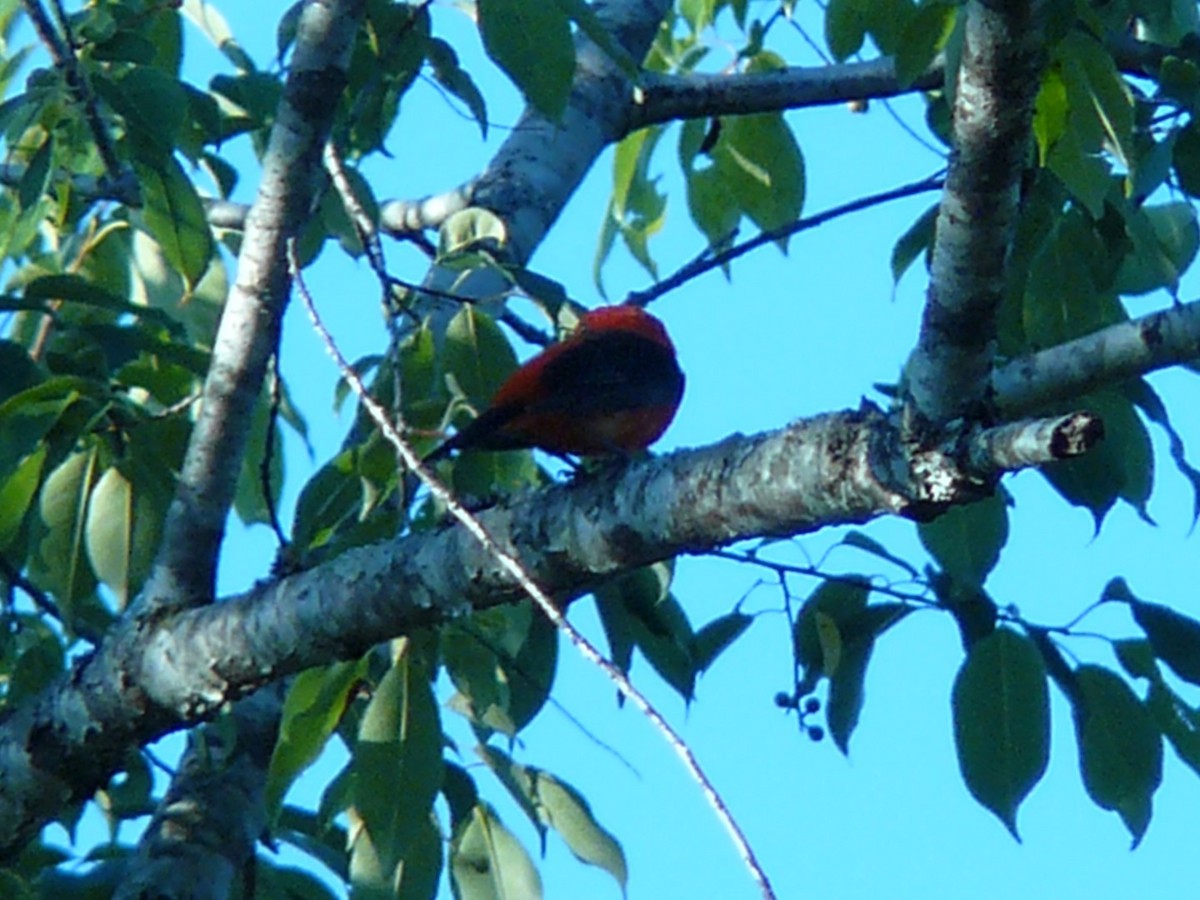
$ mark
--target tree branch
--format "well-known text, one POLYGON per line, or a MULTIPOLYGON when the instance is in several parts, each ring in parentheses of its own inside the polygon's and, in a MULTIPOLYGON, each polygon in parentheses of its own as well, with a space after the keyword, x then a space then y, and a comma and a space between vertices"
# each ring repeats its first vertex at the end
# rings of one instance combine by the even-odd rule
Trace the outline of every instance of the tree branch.
POLYGON ((906 370, 907 394, 913 411, 925 419, 940 424, 963 416, 979 418, 986 415, 987 387, 995 352, 996 313, 1003 298, 1006 256, 1015 222, 1021 176, 1028 160, 1030 128, 1038 80, 1040 32, 1028 0, 989 5, 973 0, 962 10, 967 19, 954 105, 954 149, 937 221, 930 285, 919 338, 906 370))
POLYGON ((640 91, 631 104, 626 123, 628 133, 650 125, 680 120, 779 111, 834 104, 852 100, 881 99, 940 87, 943 77, 941 59, 909 85, 897 80, 893 59, 886 57, 865 62, 809 67, 791 67, 768 72, 734 73, 646 74, 640 91))
POLYGON ((143 897, 218 900, 231 896, 235 879, 253 859, 255 846, 267 827, 264 800, 265 778, 276 740, 286 682, 279 682, 235 704, 231 713, 237 739, 226 732, 224 742, 216 729, 199 729, 192 737, 192 743, 139 844, 137 854, 129 860, 115 900, 139 900, 143 897))
POLYGON ((211 600, 217 555, 240 466, 253 409, 265 377, 267 361, 277 348, 280 323, 290 287, 284 251, 286 240, 300 228, 313 201, 313 186, 365 0, 308 0, 299 20, 295 53, 263 163, 263 180, 249 214, 238 263, 238 276, 223 311, 197 422, 191 435, 174 499, 168 511, 160 552, 142 600, 145 609, 164 603, 191 605, 211 600))
POLYGON ((997 406, 1004 417, 1035 411, 1049 404, 1079 396, 1102 386, 1178 364, 1200 360, 1200 299, 1153 313, 1137 319, 1112 325, 1093 333, 1004 364, 992 374, 992 388, 997 406))
MULTIPOLYGON (((68 676, 0 723, 0 857, 11 856, 57 810, 75 798, 86 797, 119 766, 127 749, 208 717, 259 686, 314 665, 355 658, 380 641, 526 596, 507 570, 462 527, 447 527, 349 551, 316 569, 260 585, 240 596, 151 621, 124 618, 94 655, 79 662, 68 676)), ((808 533, 833 524, 860 524, 886 513, 923 517, 990 491, 994 473, 979 473, 960 434, 929 447, 909 445, 894 418, 866 405, 860 410, 819 416, 755 437, 734 436, 717 445, 608 469, 574 483, 528 492, 478 515, 484 527, 505 552, 521 558, 534 580, 561 604, 574 599, 618 573, 679 554, 704 552, 747 538, 808 533)))

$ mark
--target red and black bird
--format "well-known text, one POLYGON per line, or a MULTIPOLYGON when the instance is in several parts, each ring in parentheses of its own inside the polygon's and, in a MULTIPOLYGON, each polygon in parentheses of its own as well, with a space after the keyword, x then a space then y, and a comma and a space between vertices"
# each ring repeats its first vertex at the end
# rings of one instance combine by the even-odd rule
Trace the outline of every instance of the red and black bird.
POLYGON ((564 340, 549 347, 518 368, 499 388, 488 406, 480 415, 433 451, 426 459, 435 460, 454 450, 504 450, 539 448, 553 453, 585 456, 615 454, 627 455, 645 449, 662 435, 675 415, 681 400, 685 381, 672 344, 661 321, 637 306, 624 305, 599 308, 583 315, 579 328, 564 340))

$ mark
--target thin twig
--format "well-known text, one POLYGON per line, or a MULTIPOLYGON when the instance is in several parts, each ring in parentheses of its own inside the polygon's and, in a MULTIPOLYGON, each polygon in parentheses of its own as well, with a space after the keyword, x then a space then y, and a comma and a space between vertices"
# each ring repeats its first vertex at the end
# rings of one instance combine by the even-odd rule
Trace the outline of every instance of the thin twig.
POLYGON ((288 546, 289 542, 280 522, 273 495, 271 475, 273 459, 276 453, 281 451, 276 445, 276 433, 282 401, 282 390, 279 369, 278 350, 268 361, 269 410, 264 445, 264 450, 259 469, 260 481, 263 498, 269 516, 269 524, 276 536, 281 548, 288 546))
MULTIPOLYGON (((47 49, 55 66, 63 72, 68 86, 75 98, 82 106, 85 120, 91 132, 100 156, 109 175, 115 182, 124 182, 124 172, 110 135, 100 116, 95 97, 75 54, 73 39, 69 31, 65 31, 66 44, 60 37, 39 0, 22 0, 22 5, 40 39, 47 49)), ((65 29, 67 21, 59 8, 59 12, 65 29)))
POLYGON ((288 243, 289 260, 295 285, 315 329, 338 368, 364 408, 407 465, 460 525, 480 543, 492 557, 536 603, 550 620, 587 660, 604 672, 622 694, 648 718, 679 757, 702 791, 714 812, 729 834, 738 852, 766 900, 775 900, 776 896, 766 874, 749 843, 725 802, 699 764, 691 750, 658 710, 635 687, 624 673, 604 657, 598 648, 572 626, 550 597, 539 587, 516 557, 499 546, 483 526, 422 463, 421 459, 393 424, 386 411, 370 394, 359 376, 350 366, 322 321, 305 284, 295 252, 294 240, 288 243))
POLYGON ((712 254, 704 253, 662 281, 647 289, 630 293, 624 302, 644 307, 668 292, 703 274, 720 267, 764 245, 784 239, 802 231, 817 227, 836 218, 888 202, 943 188, 945 172, 939 172, 922 180, 857 199, 775 229, 763 232, 748 240, 712 254))
POLYGON ((0 574, 9 585, 20 590, 25 593, 39 610, 59 621, 63 622, 63 615, 55 602, 43 591, 31 582, 4 556, 0 556, 0 574))

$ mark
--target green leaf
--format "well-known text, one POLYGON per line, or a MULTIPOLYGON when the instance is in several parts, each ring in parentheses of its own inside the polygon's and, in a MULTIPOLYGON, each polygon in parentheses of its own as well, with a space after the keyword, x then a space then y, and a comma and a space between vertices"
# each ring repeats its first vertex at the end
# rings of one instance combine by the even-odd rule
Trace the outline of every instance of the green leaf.
POLYGON ((39 510, 43 528, 35 540, 35 551, 30 560, 31 575, 35 583, 55 595, 69 620, 80 601, 92 594, 96 585, 96 577, 88 562, 84 536, 89 496, 96 479, 100 452, 94 447, 72 454, 46 477, 39 498, 39 510))
POLYGON ((793 644, 796 662, 805 670, 805 683, 813 686, 820 677, 831 677, 838 669, 843 644, 842 629, 847 622, 866 608, 870 587, 866 579, 855 578, 851 580, 824 581, 805 602, 797 616, 793 632, 793 644))
POLYGON ((446 670, 459 693, 451 702, 452 707, 462 712, 479 726, 513 737, 533 719, 548 699, 557 666, 558 648, 557 630, 541 610, 529 600, 518 604, 484 610, 442 631, 441 650, 446 670))
POLYGON ((621 70, 630 81, 636 84, 640 79, 640 69, 637 63, 614 37, 613 33, 585 0, 554 0, 578 27, 581 32, 605 53, 621 70))
POLYGON ((437 261, 444 262, 457 255, 469 253, 480 249, 499 248, 507 244, 508 238, 506 225, 502 219, 491 211, 478 207, 470 207, 451 214, 443 223, 439 230, 437 261))
POLYGON ((740 219, 740 211, 721 171, 715 166, 707 166, 690 171, 687 176, 687 199, 689 212, 693 221, 705 236, 710 247, 716 247, 729 240, 736 228, 740 219))
POLYGON ((49 447, 44 443, 38 449, 24 457, 13 472, 0 486, 0 552, 5 551, 17 536, 41 482, 42 471, 49 447))
POLYGON ((203 206, 194 186, 173 157, 168 157, 159 168, 135 165, 144 200, 142 219, 149 234, 155 239, 173 270, 183 277, 188 288, 194 288, 208 268, 213 255, 213 243, 203 206))
POLYGON ((265 789, 265 801, 270 822, 278 820, 286 792, 299 775, 318 759, 328 740, 337 727, 348 704, 351 693, 367 674, 367 656, 355 662, 341 662, 306 670, 297 675, 287 693, 281 716, 279 735, 269 766, 265 789))
POLYGON ((1173 146, 1173 164, 1177 179, 1182 190, 1193 197, 1200 197, 1200 124, 1193 120, 1177 132, 1173 146))
POLYGON ((482 803, 474 808, 470 819, 452 838, 450 854, 450 872, 458 900, 541 900, 543 895, 541 879, 531 859, 514 835, 503 825, 490 806, 482 803))
POLYGON ((1180 473, 1191 483, 1193 490, 1193 526, 1200 517, 1200 471, 1188 461, 1183 439, 1172 423, 1164 403, 1148 382, 1143 378, 1125 382, 1122 388, 1123 392, 1138 408, 1145 416, 1165 430, 1168 439, 1170 455, 1180 473))
POLYGON ((1133 242, 1133 250, 1122 259, 1114 289, 1121 294, 1143 294, 1165 287, 1173 294, 1177 292, 1180 278, 1195 258, 1200 244, 1200 232, 1195 211, 1190 203, 1183 201, 1153 206, 1144 205, 1128 212, 1126 216, 1126 227, 1133 242))
POLYGON ((1067 91, 1071 111, 1084 146, 1090 149, 1099 149, 1101 145, 1127 169, 1136 155, 1133 138, 1134 128, 1134 111, 1131 91, 1117 68, 1111 53, 1101 44, 1080 29, 1070 33, 1057 47, 1062 61, 1062 75, 1067 91))
POLYGON ((1047 166, 1091 216, 1099 219, 1103 214, 1104 201, 1112 186, 1111 163, 1084 144, 1076 129, 1070 129, 1051 147, 1046 160, 1047 166))
POLYGON ((54 138, 52 133, 46 138, 30 160, 18 186, 18 200, 22 208, 28 209, 40 201, 47 191, 50 181, 54 151, 54 138))
POLYGON ((651 275, 657 277, 657 269, 649 249, 649 240, 663 228, 667 206, 667 196, 659 186, 660 176, 650 174, 650 165, 657 145, 664 132, 663 126, 654 126, 631 133, 616 145, 613 166, 613 192, 605 218, 595 261, 596 278, 618 233, 632 256, 651 275))
POLYGON ((981 587, 997 562, 1008 535, 1006 492, 1001 489, 988 498, 966 505, 953 507, 931 522, 918 524, 918 534, 923 545, 945 571, 966 586, 981 587))
POLYGON ((1072 401, 1073 408, 1083 408, 1100 416, 1105 425, 1105 440, 1083 457, 1044 465, 1038 470, 1065 499, 1092 512, 1098 532, 1107 513, 1119 498, 1125 500, 1147 519, 1146 508, 1153 482, 1153 459, 1152 446, 1145 426, 1128 400, 1114 391, 1103 391, 1072 401))
POLYGON ((41 692, 63 674, 66 664, 66 655, 60 638, 45 621, 30 616, 15 620, 21 625, 20 631, 11 639, 13 647, 4 654, 8 665, 7 686, 4 703, 10 709, 41 692))
POLYGON ((87 553, 95 575, 115 594, 119 609, 124 609, 140 588, 148 574, 156 552, 169 497, 166 493, 157 491, 150 480, 141 477, 135 484, 118 466, 112 466, 103 473, 93 488, 88 503, 85 529, 87 553))
POLYGON ((509 76, 532 105, 548 119, 558 120, 566 108, 575 69, 575 54, 568 17, 559 3, 530 3, 523 0, 480 0, 477 4, 479 25, 484 47, 488 54, 509 76))
POLYGON ((1049 705, 1046 675, 1040 654, 1028 639, 1004 627, 974 644, 956 678, 952 696, 956 747, 961 771, 968 788, 977 801, 998 816, 1018 841, 1016 818, 1020 804, 1046 772, 1049 747, 1049 705))
POLYGON ((1162 780, 1162 746, 1160 734, 1146 708, 1123 680, 1108 670, 1092 665, 1083 665, 1076 671, 1081 697, 1074 703, 1075 723, 1080 749, 1080 762, 1086 792, 1099 807, 1117 811, 1133 836, 1135 847, 1144 834, 1151 818, 1153 794, 1162 780))
POLYGON ((132 67, 116 81, 105 78, 95 79, 95 84, 100 94, 126 121, 127 140, 132 144, 137 161, 161 173, 169 164, 189 109, 187 94, 179 81, 157 68, 145 65, 132 67))
POLYGON ((292 542, 301 551, 314 549, 327 543, 342 524, 357 517, 362 508, 364 497, 362 484, 356 472, 355 451, 351 449, 342 452, 319 469, 304 486, 297 501, 292 530, 292 542))
POLYGON ((837 62, 843 62, 862 48, 866 35, 866 20, 862 0, 831 0, 826 8, 825 23, 825 38, 831 53, 837 62))
POLYGON ((1166 606, 1142 601, 1134 601, 1130 603, 1135 620, 1145 633, 1157 657, 1181 678, 1190 683, 1200 685, 1200 623, 1166 606))
POLYGON ((670 565, 659 563, 621 575, 594 592, 611 645, 615 640, 614 657, 618 665, 622 660, 615 655, 624 640, 630 639, 658 674, 689 703, 693 697, 697 669, 693 655, 695 634, 682 607, 669 591, 671 572, 670 565))
POLYGON ((1200 775, 1200 712, 1181 700, 1160 678, 1151 682, 1146 704, 1155 724, 1169 741, 1177 756, 1196 773, 1200 775))
POLYGON ((695 633, 691 650, 694 667, 698 673, 706 671, 716 660, 753 622, 753 617, 737 610, 716 618, 706 624, 695 633))
POLYGON ((829 692, 825 707, 827 724, 830 735, 843 754, 848 754, 849 740, 858 723, 865 696, 864 689, 866 672, 876 638, 912 612, 912 608, 898 603, 882 603, 868 606, 843 621, 838 627, 841 644, 840 657, 836 668, 829 677, 829 692))
POLYGON ((627 865, 620 843, 598 823, 588 803, 575 788, 543 769, 516 763, 510 756, 492 747, 480 747, 477 751, 526 812, 540 832, 547 826, 558 833, 577 858, 586 863, 600 868, 612 875, 624 892, 627 882, 627 865))
POLYGON ((435 80, 465 103, 481 129, 481 137, 486 141, 488 124, 486 101, 470 75, 460 66, 458 57, 452 46, 439 38, 431 38, 426 49, 427 54, 435 80))
POLYGON ((353 803, 363 827, 355 836, 351 849, 350 880, 356 889, 385 890, 393 882, 396 869, 420 843, 420 837, 429 820, 433 802, 441 788, 443 737, 437 705, 425 666, 414 661, 411 643, 398 660, 389 668, 364 711, 354 752, 353 771, 353 803))
POLYGON ((915 578, 919 574, 916 568, 906 561, 887 550, 882 544, 864 533, 854 530, 850 530, 843 537, 839 544, 862 550, 899 567, 915 578))
POLYGON ((929 207, 897 241, 893 249, 891 259, 891 270, 894 284, 898 284, 902 277, 918 256, 927 255, 932 248, 935 235, 939 205, 935 204, 929 207))
POLYGON ((955 4, 935 0, 920 5, 904 25, 894 51, 896 75, 901 86, 907 87, 928 70, 939 52, 944 48, 955 26, 959 6, 955 4))
POLYGON ((1059 68, 1050 67, 1045 70, 1035 101, 1032 129, 1038 149, 1038 160, 1040 165, 1045 166, 1051 149, 1068 133, 1069 106, 1066 86, 1059 68))
POLYGON ((452 376, 470 404, 478 411, 485 408, 498 388, 517 366, 516 357, 506 337, 493 318, 469 306, 464 306, 449 322, 446 329, 443 352, 443 364, 446 372, 452 376))
POLYGON ((799 146, 781 114, 766 113, 733 117, 724 122, 719 139, 713 154, 715 163, 739 207, 762 231, 771 230, 795 221, 800 216, 805 194, 805 166, 799 146))

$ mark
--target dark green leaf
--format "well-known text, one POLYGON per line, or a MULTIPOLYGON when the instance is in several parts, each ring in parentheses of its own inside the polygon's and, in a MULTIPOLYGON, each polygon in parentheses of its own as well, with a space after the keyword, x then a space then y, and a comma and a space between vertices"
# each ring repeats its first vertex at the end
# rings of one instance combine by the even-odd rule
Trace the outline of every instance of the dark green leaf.
POLYGON ((943 570, 965 586, 981 587, 998 560, 1000 552, 1008 538, 1008 526, 1006 492, 999 490, 992 496, 970 504, 951 508, 931 522, 918 524, 918 534, 923 545, 937 561, 943 570))
POLYGON ((134 66, 115 82, 105 78, 96 80, 95 84, 100 94, 126 121, 127 134, 139 162, 154 170, 165 174, 188 111, 188 98, 179 81, 159 69, 148 66, 134 66))
POLYGON ((869 605, 840 623, 841 650, 838 665, 829 677, 829 691, 825 709, 830 736, 841 751, 847 755, 850 737, 857 725, 863 704, 865 676, 876 638, 911 612, 912 608, 896 603, 869 605))
POLYGON ((901 278, 918 256, 928 253, 933 244, 935 234, 938 211, 938 205, 934 204, 921 215, 897 241, 893 249, 891 259, 891 268, 894 284, 898 284, 901 278))
POLYGON ((695 633, 691 653, 696 672, 706 671, 715 661, 749 626, 753 621, 753 617, 737 610, 710 621, 695 633))
POLYGON ((897 78, 901 85, 907 87, 928 70, 939 52, 943 49, 954 28, 959 7, 954 4, 934 0, 920 5, 903 26, 902 35, 895 47, 895 64, 897 78))
POLYGON ((446 371, 451 374, 466 398, 477 411, 485 408, 502 382, 517 367, 516 358, 504 334, 493 319, 470 306, 466 306, 455 315, 446 328, 443 362, 446 371))
POLYGON ((39 486, 48 449, 48 445, 44 444, 25 457, 7 479, 0 484, 0 552, 4 552, 17 536, 39 486))
POLYGON ((1181 678, 1191 683, 1200 685, 1200 622, 1162 605, 1140 601, 1130 603, 1134 618, 1147 636, 1157 658, 1161 660, 1181 678))
POLYGON ((1173 155, 1174 167, 1180 187, 1191 196, 1200 197, 1200 125, 1193 121, 1178 132, 1173 147, 1173 155))
POLYGON ((624 574, 595 591, 599 610, 618 668, 624 660, 627 666, 627 640, 631 639, 654 669, 688 702, 692 699, 697 668, 692 655, 694 633, 682 607, 669 592, 671 570, 669 565, 661 563, 624 574))
POLYGON ((52 134, 46 138, 30 160, 18 186, 18 200, 22 208, 28 208, 40 201, 46 192, 50 183, 54 150, 54 138, 52 134))
POLYGON ((488 126, 486 102, 469 74, 460 66, 457 54, 448 43, 438 38, 432 38, 427 48, 427 53, 435 79, 449 91, 464 102, 481 128, 481 137, 486 140, 488 126))
POLYGON ((1096 804, 1103 808, 1117 811, 1133 836, 1135 846, 1144 834, 1152 815, 1152 797, 1162 778, 1162 746, 1160 734, 1147 710, 1122 679, 1111 672, 1096 666, 1086 665, 1076 670, 1082 698, 1074 707, 1076 729, 1080 748, 1081 766, 1085 789, 1096 804))
POLYGON ((479 726, 501 732, 511 738, 534 718, 548 699, 557 665, 558 641, 557 630, 540 609, 527 602, 482 611, 443 630, 441 648, 446 669, 459 693, 451 703, 479 726))
POLYGON ((422 831, 428 826, 432 805, 441 788, 443 738, 437 706, 425 667, 414 660, 411 643, 404 654, 389 668, 363 713, 354 752, 353 803, 364 827, 355 835, 351 851, 351 883, 364 890, 383 890, 394 881, 396 871, 422 843, 422 831))
POLYGON ((1138 407, 1145 416, 1165 430, 1168 439, 1170 455, 1180 473, 1191 483, 1193 491, 1193 526, 1200 517, 1200 471, 1189 463, 1183 439, 1172 423, 1164 403, 1149 383, 1142 377, 1125 383, 1122 388, 1123 393, 1138 407))
POLYGON ((1015 838, 1019 838, 1016 821, 1019 805, 1043 776, 1048 761, 1049 739, 1049 706, 1046 675, 1040 654, 1028 639, 1004 627, 974 644, 955 681, 952 698, 956 745, 960 768, 969 791, 980 803, 999 817, 1015 838))
POLYGON ((826 42, 835 60, 841 62, 858 52, 862 47, 867 32, 862 0, 831 0, 826 8, 825 21, 825 34, 826 42))
POLYGON ((174 158, 168 157, 159 169, 143 165, 136 166, 144 202, 142 216, 146 229, 159 245, 166 258, 176 272, 183 277, 189 288, 194 288, 208 268, 213 254, 213 244, 204 209, 193 185, 174 158))
POLYGON ((1195 258, 1200 242, 1200 234, 1195 211, 1190 203, 1177 202, 1153 206, 1144 205, 1128 212, 1126 216, 1126 227, 1133 243, 1133 250, 1123 258, 1114 289, 1123 294, 1144 294, 1164 287, 1175 293, 1178 289, 1179 279, 1195 258))
POLYGON ((846 533, 840 542, 843 545, 862 550, 899 567, 914 577, 918 575, 917 569, 906 561, 888 551, 882 544, 864 533, 852 529, 846 533))
POLYGON ((1073 408, 1083 408, 1100 416, 1104 423, 1106 439, 1084 456, 1043 466, 1039 470, 1062 496, 1073 504, 1085 507, 1092 512, 1098 532, 1107 513, 1119 498, 1131 504, 1144 518, 1153 480, 1153 458, 1151 442, 1145 427, 1128 399, 1113 391, 1103 391, 1072 401, 1073 408))
POLYGON ((477 5, 479 24, 484 46, 489 56, 506 72, 532 105, 548 118, 559 119, 566 107, 575 68, 575 54, 568 16, 558 3, 529 3, 524 0, 480 0, 477 5))

